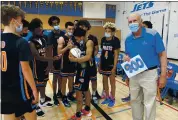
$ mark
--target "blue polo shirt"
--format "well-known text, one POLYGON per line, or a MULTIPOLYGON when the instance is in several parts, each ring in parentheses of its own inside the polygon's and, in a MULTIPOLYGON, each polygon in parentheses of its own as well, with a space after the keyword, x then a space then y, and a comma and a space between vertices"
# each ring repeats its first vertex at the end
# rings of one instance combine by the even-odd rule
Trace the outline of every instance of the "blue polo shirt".
POLYGON ((166 50, 165 49, 162 38, 161 37, 158 32, 152 29, 147 29, 149 28, 142 27, 142 32, 140 37, 135 38, 133 34, 132 33, 128 35, 125 41, 125 53, 131 58, 137 56, 135 55, 140 55, 144 62, 147 66, 148 68, 158 66, 160 65, 159 53, 160 53, 166 50))

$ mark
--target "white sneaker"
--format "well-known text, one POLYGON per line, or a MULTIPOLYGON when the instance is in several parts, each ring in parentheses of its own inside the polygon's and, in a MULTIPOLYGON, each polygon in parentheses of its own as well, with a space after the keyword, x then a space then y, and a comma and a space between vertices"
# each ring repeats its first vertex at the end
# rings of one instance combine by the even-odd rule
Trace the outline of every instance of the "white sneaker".
POLYGON ((53 107, 54 105, 50 103, 48 102, 50 101, 47 101, 41 102, 41 99, 40 102, 39 106, 42 107, 53 107))

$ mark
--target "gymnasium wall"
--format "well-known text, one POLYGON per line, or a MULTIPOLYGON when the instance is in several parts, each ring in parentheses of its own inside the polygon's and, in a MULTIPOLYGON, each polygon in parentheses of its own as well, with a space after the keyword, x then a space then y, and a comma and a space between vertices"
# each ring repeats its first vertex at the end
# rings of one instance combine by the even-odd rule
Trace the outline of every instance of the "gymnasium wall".
POLYGON ((147 20, 147 21, 151 21, 153 25, 153 29, 154 29, 159 32, 159 33, 163 39, 164 44, 166 48, 168 58, 177 59, 178 59, 178 55, 176 51, 178 51, 178 34, 177 30, 178 24, 177 19, 178 21, 178 7, 177 9, 178 3, 176 2, 159 2, 148 1, 144 2, 118 2, 118 4, 116 7, 116 26, 122 30, 121 33, 122 34, 121 39, 121 50, 124 51, 125 51, 125 40, 126 36, 130 33, 130 31, 128 27, 128 23, 127 19, 130 13, 139 13, 144 21, 147 20))
MULTIPOLYGON (((54 1, 47 2, 49 1, 41 2, 33 2, 29 1, 19 2, 17 1, 15 2, 8 1, 4 2, 6 1, 0 3, 5 4, 9 4, 18 6, 22 9, 27 13, 25 17, 25 19, 29 21, 29 22, 34 18, 39 18, 42 20, 44 29, 51 29, 53 28, 48 25, 48 19, 53 15, 55 15, 59 17, 61 22, 60 23, 60 27, 63 31, 65 28, 65 23, 68 21, 72 21, 81 19, 92 20, 102 20, 104 25, 106 21, 107 22, 114 22, 115 24, 116 10, 116 5, 111 5, 107 3, 103 2, 61 2, 57 1, 53 2, 54 1)), ((104 30, 102 26, 92 26, 91 30, 89 32, 97 37, 100 43, 101 38, 104 36, 104 30)), ((117 37, 121 38, 120 30, 119 29, 116 33, 117 37)))

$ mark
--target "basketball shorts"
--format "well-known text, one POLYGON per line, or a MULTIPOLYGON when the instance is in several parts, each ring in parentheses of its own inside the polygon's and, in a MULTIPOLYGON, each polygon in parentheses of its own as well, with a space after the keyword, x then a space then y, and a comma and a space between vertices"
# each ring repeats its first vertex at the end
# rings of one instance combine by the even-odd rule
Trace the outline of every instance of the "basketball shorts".
POLYGON ((76 76, 75 82, 74 86, 75 90, 84 91, 88 91, 89 87, 89 85, 90 77, 88 73, 90 72, 85 69, 80 69, 82 70, 78 70, 76 76))
POLYGON ((68 62, 64 62, 63 67, 61 70, 61 77, 74 77, 76 74, 76 70, 75 63, 73 63, 69 61, 68 62))
POLYGON ((92 81, 96 81, 97 79, 97 68, 95 64, 93 67, 92 66, 89 73, 90 75, 90 80, 92 81))
POLYGON ((59 61, 54 61, 53 64, 54 67, 53 74, 57 74, 60 75, 61 64, 61 60, 57 60, 59 61))
POLYGON ((26 100, 28 101, 18 102, 19 103, 11 102, 2 102, 1 105, 1 114, 14 114, 15 112, 15 116, 18 117, 19 117, 28 112, 30 113, 34 110, 36 109, 36 105, 33 105, 31 101, 32 100, 26 100))
POLYGON ((106 65, 108 64, 101 64, 101 68, 100 73, 103 75, 110 76, 112 74, 111 72, 112 68, 113 70, 114 64, 106 65))
POLYGON ((37 76, 33 79, 35 79, 36 86, 39 87, 45 87, 48 80, 49 80, 48 73, 47 76, 44 70, 42 71, 38 71, 37 76))

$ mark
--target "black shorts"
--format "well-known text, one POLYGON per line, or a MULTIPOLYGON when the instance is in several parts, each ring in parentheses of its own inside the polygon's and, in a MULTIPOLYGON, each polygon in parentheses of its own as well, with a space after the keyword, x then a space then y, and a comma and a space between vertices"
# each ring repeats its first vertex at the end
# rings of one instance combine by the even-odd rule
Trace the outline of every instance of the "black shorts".
POLYGON ((69 61, 69 62, 63 64, 63 68, 61 70, 61 77, 70 77, 68 76, 73 77, 76 75, 76 70, 75 63, 73 63, 69 61))
POLYGON ((112 74, 111 71, 113 68, 114 64, 111 65, 101 64, 101 68, 100 73, 103 75, 110 76, 112 74))
POLYGON ((94 81, 97 80, 97 68, 95 64, 93 67, 92 66, 89 73, 90 75, 90 80, 94 81))
POLYGON ((61 65, 61 60, 56 60, 58 61, 53 61, 54 71, 53 73, 57 73, 55 74, 60 73, 61 65))
POLYGON ((88 91, 89 87, 89 85, 90 77, 88 73, 90 72, 85 69, 82 70, 78 70, 77 73, 74 86, 75 90, 84 91, 88 91))
POLYGON ((36 109, 36 105, 32 105, 31 100, 26 100, 28 101, 18 102, 20 103, 6 102, 2 102, 1 105, 1 114, 14 114, 15 112, 15 116, 18 117, 19 117, 28 112, 30 113, 34 110, 36 109))
POLYGON ((37 88, 38 87, 45 87, 47 83, 47 82, 49 79, 48 75, 47 75, 44 73, 46 72, 42 73, 35 78, 34 77, 37 88))

